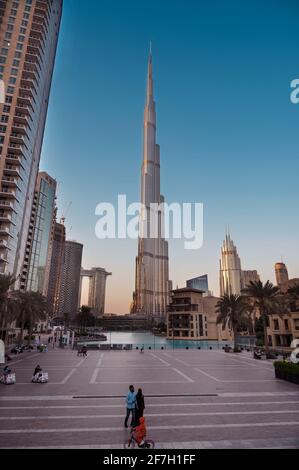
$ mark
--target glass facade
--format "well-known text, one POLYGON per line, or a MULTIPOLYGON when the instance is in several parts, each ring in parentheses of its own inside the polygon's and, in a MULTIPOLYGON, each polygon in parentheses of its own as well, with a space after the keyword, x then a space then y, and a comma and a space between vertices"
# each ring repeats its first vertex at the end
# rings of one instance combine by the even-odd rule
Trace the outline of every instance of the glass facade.
POLYGON ((37 186, 34 198, 32 209, 30 228, 27 244, 27 250, 28 262, 24 263, 23 278, 23 285, 27 291, 37 291, 46 296, 49 279, 49 261, 51 257, 53 228, 55 213, 55 205, 56 181, 54 180, 45 173, 39 173, 37 181, 37 186))
POLYGON ((197 289, 202 291, 207 294, 208 294, 209 291, 208 286, 208 275, 203 275, 189 280, 187 280, 186 285, 189 288, 197 289))

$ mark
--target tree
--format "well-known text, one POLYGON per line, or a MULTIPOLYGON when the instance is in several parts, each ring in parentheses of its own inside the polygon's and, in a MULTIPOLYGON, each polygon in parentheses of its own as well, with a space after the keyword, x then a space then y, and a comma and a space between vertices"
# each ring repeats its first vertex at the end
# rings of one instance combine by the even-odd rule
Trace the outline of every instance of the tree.
POLYGON ((21 326, 20 338, 19 339, 21 344, 23 340, 25 326, 28 330, 28 347, 31 343, 31 339, 35 324, 39 321, 46 319, 46 299, 43 295, 38 292, 31 292, 33 291, 23 292, 19 291, 15 293, 19 306, 18 311, 19 309, 18 319, 21 326))
POLYGON ((232 295, 226 294, 220 298, 216 305, 216 313, 218 313, 217 320, 216 319, 217 324, 222 324, 222 329, 228 328, 233 331, 234 337, 234 349, 237 350, 237 337, 238 329, 245 326, 245 325, 249 326, 250 322, 248 313, 250 309, 250 307, 246 301, 243 296, 230 294, 232 295))
POLYGON ((14 321, 17 315, 17 304, 14 296, 14 292, 11 289, 15 282, 15 280, 12 275, 7 275, 1 274, 0 277, 0 318, 1 338, 6 340, 5 330, 7 329, 8 325, 14 321))
POLYGON ((279 288, 275 286, 269 281, 264 284, 260 281, 250 281, 249 285, 244 289, 242 290, 242 294, 247 297, 252 306, 257 313, 263 324, 264 343, 266 354, 269 354, 269 346, 268 341, 267 328, 269 321, 269 316, 276 314, 282 315, 288 312, 288 309, 285 296, 281 293, 279 288))
POLYGON ((87 306, 82 306, 79 313, 76 318, 76 322, 78 325, 81 332, 85 330, 87 327, 91 327, 95 326, 95 318, 92 314, 91 312, 91 308, 87 306))
POLYGON ((298 311, 299 293, 299 282, 292 287, 289 288, 287 292, 288 297, 290 302, 290 307, 291 311, 298 311))

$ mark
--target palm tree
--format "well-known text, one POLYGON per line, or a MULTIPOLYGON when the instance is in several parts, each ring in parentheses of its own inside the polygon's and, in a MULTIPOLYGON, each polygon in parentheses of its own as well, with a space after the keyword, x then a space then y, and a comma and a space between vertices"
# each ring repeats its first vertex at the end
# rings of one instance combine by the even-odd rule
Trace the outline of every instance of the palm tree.
POLYGON ((282 315, 288 312, 288 309, 285 296, 280 292, 279 287, 275 286, 269 281, 264 284, 260 281, 250 281, 249 285, 244 289, 242 290, 242 294, 247 297, 252 306, 259 316, 263 324, 264 340, 265 351, 268 355, 269 350, 267 330, 269 315, 276 314, 282 315))
POLYGON ((38 321, 46 319, 46 300, 44 296, 38 292, 22 292, 18 291, 16 295, 19 306, 19 312, 18 319, 21 325, 21 331, 19 340, 21 344, 23 341, 24 330, 26 326, 28 330, 28 346, 30 346, 32 333, 35 325, 38 321))
POLYGON ((0 318, 1 338, 3 339, 5 334, 5 340, 6 338, 5 331, 8 325, 14 321, 17 314, 17 307, 16 302, 14 296, 14 292, 10 290, 16 280, 11 275, 7 275, 1 274, 0 277, 0 318))
POLYGON ((249 325, 249 318, 250 318, 248 314, 250 307, 243 297, 239 295, 229 294, 231 295, 226 294, 220 298, 216 305, 216 313, 218 313, 217 320, 216 319, 217 324, 222 324, 222 329, 228 328, 233 331, 234 337, 234 350, 236 351, 238 347, 237 342, 237 333, 239 327, 244 327, 244 325, 249 325))

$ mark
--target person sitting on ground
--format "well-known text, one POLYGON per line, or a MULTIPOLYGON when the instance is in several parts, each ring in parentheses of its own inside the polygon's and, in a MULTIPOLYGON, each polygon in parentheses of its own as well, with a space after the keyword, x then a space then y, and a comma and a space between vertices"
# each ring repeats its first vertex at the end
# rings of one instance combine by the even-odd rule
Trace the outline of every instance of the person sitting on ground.
POLYGON ((139 425, 134 428, 133 429, 133 434, 134 438, 138 444, 138 447, 144 447, 145 442, 144 441, 144 440, 146 436, 146 430, 145 419, 144 417, 140 417, 139 421, 139 425))
POLYGON ((42 367, 41 369, 40 365, 37 365, 34 371, 33 378, 38 379, 42 374, 42 367))
POLYGON ((5 366, 3 370, 4 382, 5 384, 7 381, 7 376, 12 373, 11 369, 7 366, 5 366))

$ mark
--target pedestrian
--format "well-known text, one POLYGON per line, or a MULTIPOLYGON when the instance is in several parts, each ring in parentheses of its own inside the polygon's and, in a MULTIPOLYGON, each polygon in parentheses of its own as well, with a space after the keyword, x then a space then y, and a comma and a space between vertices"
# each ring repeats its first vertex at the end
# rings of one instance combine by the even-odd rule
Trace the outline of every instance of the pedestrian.
POLYGON ((137 393, 136 396, 136 400, 135 419, 135 426, 138 426, 140 418, 144 416, 143 415, 145 407, 145 402, 143 393, 141 388, 139 388, 137 393))
POLYGON ((131 427, 135 427, 135 419, 136 399, 136 393, 133 385, 129 385, 129 391, 126 398, 126 405, 127 411, 125 420, 124 425, 126 429, 128 426, 128 420, 131 413, 132 413, 131 423, 131 427))

